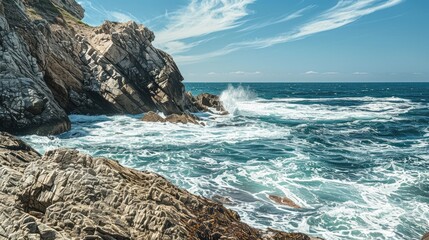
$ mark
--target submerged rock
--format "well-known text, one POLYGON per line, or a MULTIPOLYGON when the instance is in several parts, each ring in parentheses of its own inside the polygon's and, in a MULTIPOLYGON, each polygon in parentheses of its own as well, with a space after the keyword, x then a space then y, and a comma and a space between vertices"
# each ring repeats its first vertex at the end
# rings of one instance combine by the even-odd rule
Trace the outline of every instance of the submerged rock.
POLYGON ((70 122, 67 115, 71 113, 84 114, 105 114, 126 113, 135 114, 151 111, 158 111, 168 114, 199 110, 193 104, 182 83, 183 78, 171 56, 153 46, 154 33, 143 25, 132 22, 122 23, 106 22, 98 27, 91 27, 81 21, 84 15, 84 9, 74 0, 47 0, 39 1, 5 0, 0 2, 0 130, 13 133, 46 135, 60 133, 70 129, 70 122))
POLYGON ((0 133, 0 208, 0 238, 11 239, 179 239, 247 239, 251 240, 264 239, 311 239, 303 234, 288 234, 269 229, 264 231, 249 226, 241 221, 237 213, 203 197, 196 196, 173 185, 164 178, 154 173, 138 171, 121 166, 118 162, 104 158, 95 158, 75 150, 63 149, 49 151, 42 157, 37 152, 20 140, 6 133, 0 133))
POLYGON ((151 122, 163 122, 188 124, 189 123, 199 125, 204 125, 199 118, 194 115, 189 113, 175 114, 168 115, 166 118, 161 117, 160 115, 154 112, 150 111, 150 112, 144 114, 142 121, 151 122))
POLYGON ((295 203, 290 199, 286 197, 281 197, 273 195, 269 195, 268 197, 273 201, 279 204, 288 206, 294 208, 301 208, 300 206, 295 203))

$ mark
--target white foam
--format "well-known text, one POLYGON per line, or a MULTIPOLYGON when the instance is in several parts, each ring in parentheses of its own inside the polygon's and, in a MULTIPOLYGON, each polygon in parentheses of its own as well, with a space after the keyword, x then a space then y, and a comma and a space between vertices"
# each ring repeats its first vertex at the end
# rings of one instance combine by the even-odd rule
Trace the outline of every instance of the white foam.
POLYGON ((194 193, 209 197, 215 194, 228 196, 233 202, 229 207, 239 212, 244 221, 261 228, 271 227, 289 231, 313 232, 326 239, 391 239, 400 238, 398 233, 406 224, 418 223, 422 226, 409 226, 412 236, 422 235, 418 230, 429 227, 429 205, 417 197, 403 198, 404 188, 424 183, 429 177, 429 173, 410 169, 390 158, 397 153, 409 153, 410 157, 419 157, 427 161, 429 128, 424 129, 424 139, 406 140, 375 136, 375 130, 367 125, 361 126, 361 122, 376 121, 393 122, 402 118, 402 114, 423 106, 408 100, 394 97, 384 98, 286 98, 270 100, 261 99, 247 89, 229 87, 220 96, 231 115, 218 117, 208 114, 198 114, 208 124, 204 126, 188 124, 150 123, 139 120, 140 116, 70 116, 74 126, 70 132, 57 137, 24 136, 40 152, 60 147, 77 148, 85 152, 117 159, 123 164, 139 169, 153 171, 163 174, 176 184, 194 193), (347 174, 341 173, 341 169, 317 159, 333 149, 341 150, 336 156, 343 154, 352 164, 369 163, 369 167, 351 168, 347 174), (304 136, 295 135, 319 122, 338 121, 335 128, 323 127, 315 130, 316 136, 324 139, 329 147, 323 146, 304 136), (288 197, 304 208, 299 210, 277 205, 268 198, 266 194, 275 194, 288 197), (320 102, 333 101, 361 101, 360 105, 342 106, 320 102), (284 125, 275 122, 281 120, 297 120, 297 125, 284 125), (354 134, 371 134, 371 139, 352 138, 354 134), (397 147, 405 141, 413 141, 406 147, 397 147), (336 141, 338 136, 350 138, 346 141, 336 141), (262 121, 263 117, 273 118, 277 121, 262 121), (270 156, 270 149, 274 149, 277 153, 270 156), (379 152, 385 153, 384 157, 380 157, 379 152))
POLYGON ((342 120, 346 120, 389 121, 398 120, 398 116, 418 107, 422 107, 421 104, 409 101, 411 100, 394 97, 377 98, 373 97, 355 97, 333 98, 276 98, 270 101, 263 99, 257 98, 255 93, 240 86, 236 88, 228 85, 228 89, 221 93, 221 99, 229 112, 236 115, 261 116, 277 116, 287 120, 323 121, 342 120), (330 102, 332 101, 358 101, 363 103, 358 106, 340 106, 321 104, 318 102, 330 102), (301 104, 304 100, 308 104, 301 104))

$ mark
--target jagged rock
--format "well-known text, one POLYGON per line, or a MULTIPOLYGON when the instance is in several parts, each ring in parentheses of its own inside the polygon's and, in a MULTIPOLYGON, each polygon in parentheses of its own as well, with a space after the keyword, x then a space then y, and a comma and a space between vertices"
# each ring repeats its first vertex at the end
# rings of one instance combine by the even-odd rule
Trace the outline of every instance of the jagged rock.
POLYGON ((273 195, 269 195, 268 197, 273 201, 279 204, 288 206, 294 208, 302 208, 290 199, 286 197, 281 197, 273 195))
POLYGON ((149 122, 166 122, 166 120, 158 114, 152 111, 145 113, 142 119, 142 121, 149 122))
POLYGON ((142 113, 153 110, 169 114, 197 110, 186 93, 182 83, 183 77, 170 55, 153 47, 154 34, 144 26, 133 22, 123 23, 106 22, 98 27, 91 27, 82 22, 83 8, 73 0, 0 0, 0 129, 15 133, 55 134, 66 131, 71 127, 67 115, 71 113, 88 114, 142 113))
POLYGON ((247 239, 251 240, 286 239, 311 239, 302 234, 288 234, 269 229, 264 231, 253 228, 240 221, 238 214, 208 199, 196 196, 171 184, 164 178, 156 174, 125 168, 115 161, 104 158, 95 158, 75 150, 63 149, 48 151, 43 157, 23 142, 6 133, 0 133, 0 200, 0 239, 178 239, 200 240, 205 239, 247 239))
POLYGON ((204 93, 199 95, 194 98, 191 98, 193 102, 194 105, 201 111, 205 111, 212 112, 211 108, 212 109, 216 110, 218 114, 224 115, 228 114, 228 112, 224 107, 222 102, 219 98, 219 96, 207 93, 204 93))
POLYGON ((144 114, 142 121, 151 122, 162 122, 177 123, 188 124, 188 123, 200 125, 204 125, 204 124, 198 117, 194 115, 189 113, 175 114, 171 114, 169 115, 165 118, 161 117, 160 115, 154 112, 150 111, 150 112, 144 114))
POLYGON ((423 236, 421 240, 429 240, 429 232, 427 233, 423 236))

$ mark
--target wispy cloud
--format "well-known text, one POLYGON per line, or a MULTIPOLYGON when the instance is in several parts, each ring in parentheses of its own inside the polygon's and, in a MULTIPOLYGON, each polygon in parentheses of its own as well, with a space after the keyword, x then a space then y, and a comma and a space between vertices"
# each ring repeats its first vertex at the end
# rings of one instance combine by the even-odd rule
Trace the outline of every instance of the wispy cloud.
POLYGON ((315 71, 308 71, 303 74, 310 75, 319 74, 319 72, 315 71))
POLYGON ((174 12, 170 13, 166 16, 169 22, 166 27, 156 33, 156 45, 173 54, 184 52, 198 45, 203 41, 194 41, 195 38, 208 35, 213 33, 227 30, 235 28, 243 24, 242 18, 248 15, 249 13, 247 6, 256 0, 191 0, 191 2, 185 7, 174 12))
POLYGON ((323 75, 335 75, 339 74, 339 72, 324 72, 323 75))
POLYGON ((257 24, 256 24, 240 29, 239 32, 250 31, 252 31, 263 28, 273 25, 282 23, 287 22, 300 17, 303 16, 303 12, 314 7, 314 5, 312 5, 301 9, 288 15, 283 16, 279 18, 272 19, 269 21, 257 24))
POLYGON ((351 74, 356 75, 367 75, 370 73, 366 72, 354 72, 351 74))
POLYGON ((97 25, 104 21, 104 20, 108 20, 118 22, 123 22, 132 21, 139 22, 139 19, 130 13, 123 11, 113 11, 105 9, 103 6, 94 3, 89 0, 82 0, 77 2, 85 8, 85 15, 86 19, 90 22, 87 22, 92 25, 97 25))
POLYGON ((252 72, 238 71, 233 71, 235 72, 230 72, 230 74, 237 75, 258 75, 262 73, 259 71, 252 72))
POLYGON ((228 75, 226 74, 231 75, 258 75, 263 73, 259 71, 252 72, 240 71, 234 71, 232 72, 226 73, 222 73, 212 72, 206 73, 209 75, 228 75))
POLYGON ((264 48, 283 43, 294 41, 308 37, 318 33, 327 31, 339 28, 354 22, 362 17, 380 10, 395 6, 404 0, 362 0, 358 1, 344 0, 339 0, 335 6, 323 12, 306 23, 291 31, 282 33, 275 36, 266 38, 249 41, 243 41, 230 44, 220 49, 203 54, 186 56, 182 55, 176 56, 177 60, 182 63, 191 63, 203 60, 208 58, 225 55, 246 48, 264 48))

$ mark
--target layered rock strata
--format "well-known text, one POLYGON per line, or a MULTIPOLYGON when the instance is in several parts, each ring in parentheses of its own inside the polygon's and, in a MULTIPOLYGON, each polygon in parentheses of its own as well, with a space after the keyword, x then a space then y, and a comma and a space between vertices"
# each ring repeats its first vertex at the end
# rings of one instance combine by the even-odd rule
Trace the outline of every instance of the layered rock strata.
POLYGON ((125 113, 136 114, 153 110, 167 114, 182 113, 186 110, 193 111, 197 110, 181 82, 183 78, 171 56, 153 46, 154 34, 144 26, 133 22, 123 23, 106 22, 98 27, 90 27, 81 21, 84 14, 82 7, 73 0, 0 0, 0 130, 23 134, 54 134, 66 131, 71 127, 67 114, 73 113, 84 114, 112 114, 125 113))
POLYGON ((273 230, 260 231, 241 222, 238 214, 210 200, 193 195, 186 191, 176 187, 157 174, 125 168, 115 161, 103 158, 95 158, 75 150, 63 149, 49 151, 43 156, 20 140, 6 133, 0 133, 0 223, 0 239, 173 239, 195 240, 246 239, 252 240, 261 239, 311 239, 308 235, 297 233, 286 233, 273 230))

